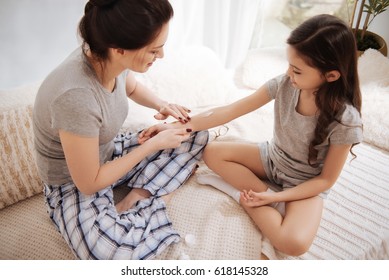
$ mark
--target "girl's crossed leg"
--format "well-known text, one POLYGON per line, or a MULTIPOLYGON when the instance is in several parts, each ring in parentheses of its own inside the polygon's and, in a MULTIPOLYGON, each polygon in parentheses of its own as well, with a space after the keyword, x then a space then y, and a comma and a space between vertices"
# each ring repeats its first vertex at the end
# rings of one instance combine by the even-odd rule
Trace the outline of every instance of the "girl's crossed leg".
POLYGON ((285 209, 285 213, 284 217, 275 209, 269 206, 253 207, 245 205, 243 200, 241 204, 246 211, 261 231, 270 241, 273 246, 280 251, 286 254, 294 256, 298 256, 308 251, 313 241, 319 226, 321 218, 323 206, 323 200, 318 196, 316 196, 311 198, 295 201, 286 202, 285 209))
POLYGON ((210 169, 223 178, 223 180, 234 187, 239 191, 250 189, 257 192, 267 191, 268 186, 259 179, 267 179, 266 174, 260 161, 260 152, 258 146, 255 144, 247 143, 225 142, 212 142, 207 145, 204 151, 203 156, 204 161, 210 169))
MULTIPOLYGON (((275 208, 268 206, 253 207, 246 205, 242 199, 240 203, 260 230, 270 241, 274 247, 280 251, 289 255, 300 255, 306 252, 312 243, 320 223, 323 206, 323 202, 321 198, 317 196, 311 198, 295 201, 286 202, 285 214, 283 217, 275 208)), ((251 189, 256 192, 262 192, 267 190, 267 185, 261 181, 267 179, 262 163, 260 155, 260 151, 257 144, 243 143, 214 142, 208 144, 203 154, 203 158, 208 167, 223 178, 224 181, 234 187, 239 191, 251 189)))

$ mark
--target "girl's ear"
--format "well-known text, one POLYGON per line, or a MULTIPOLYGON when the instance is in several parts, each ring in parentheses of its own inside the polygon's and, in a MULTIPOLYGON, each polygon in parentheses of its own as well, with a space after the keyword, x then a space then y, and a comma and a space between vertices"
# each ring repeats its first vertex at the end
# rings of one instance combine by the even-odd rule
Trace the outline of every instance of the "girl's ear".
POLYGON ((327 72, 325 75, 326 81, 329 82, 333 82, 339 79, 341 75, 340 76, 340 72, 336 70, 334 70, 327 72))

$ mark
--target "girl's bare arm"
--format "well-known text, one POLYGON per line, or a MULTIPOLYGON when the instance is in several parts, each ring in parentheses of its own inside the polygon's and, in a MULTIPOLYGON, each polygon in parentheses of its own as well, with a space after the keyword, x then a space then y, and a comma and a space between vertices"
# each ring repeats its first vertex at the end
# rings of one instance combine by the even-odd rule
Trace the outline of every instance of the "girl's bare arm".
POLYGON ((189 122, 184 124, 179 122, 163 125, 159 124, 151 127, 143 131, 140 135, 140 142, 151 137, 164 129, 173 128, 179 128, 183 127, 196 131, 204 130, 224 124, 255 110, 263 106, 271 100, 268 94, 267 87, 263 86, 252 94, 246 97, 227 105, 215 108, 193 116, 189 122))

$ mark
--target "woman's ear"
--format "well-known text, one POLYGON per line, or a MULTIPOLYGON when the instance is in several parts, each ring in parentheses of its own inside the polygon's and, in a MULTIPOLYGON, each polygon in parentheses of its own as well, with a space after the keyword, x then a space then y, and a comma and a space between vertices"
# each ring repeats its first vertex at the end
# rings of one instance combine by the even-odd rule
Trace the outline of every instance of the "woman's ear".
POLYGON ((124 49, 118 48, 112 48, 112 51, 117 54, 122 55, 124 54, 124 49))
POLYGON ((336 70, 334 70, 327 72, 325 75, 326 81, 329 82, 333 82, 339 79, 341 75, 340 76, 340 72, 336 70))
POLYGON ((124 49, 116 48, 109 48, 110 56, 111 57, 119 57, 123 56, 125 52, 124 49))

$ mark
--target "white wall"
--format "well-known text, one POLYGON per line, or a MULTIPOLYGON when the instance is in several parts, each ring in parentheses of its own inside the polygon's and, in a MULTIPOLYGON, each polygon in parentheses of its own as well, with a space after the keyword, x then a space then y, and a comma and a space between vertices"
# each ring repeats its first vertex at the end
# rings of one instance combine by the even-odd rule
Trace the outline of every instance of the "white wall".
MULTIPOLYGON (((84 7, 87 0, 0 0, 0 90, 14 87, 42 80, 56 66, 75 48, 79 45, 77 34, 78 23, 83 14, 84 7)), ((379 33, 389 45, 389 10, 377 17, 369 30, 379 33)), ((289 32, 276 25, 276 30, 264 28, 265 36, 279 35, 289 32)), ((182 36, 175 38, 172 30, 168 45, 174 44, 174 39, 181 40, 182 36)), ((179 18, 179 9, 175 17, 179 18)), ((180 0, 175 2, 182 2, 187 0, 180 0)))
POLYGON ((386 44, 389 44, 389 10, 386 10, 386 11, 376 17, 369 28, 369 30, 378 34, 382 37, 383 37, 386 42, 386 44))
POLYGON ((77 25, 82 16, 86 0, 0 0, 0 89, 11 88, 41 80, 75 48, 79 45, 77 34, 77 25))
MULTIPOLYGON (((373 21, 368 28, 369 31, 376 33, 382 37, 386 42, 386 44, 389 44, 389 10, 386 10, 386 11, 376 16, 373 21)), ((362 27, 364 23, 365 18, 365 14, 362 15, 361 21, 359 26, 362 27)), ((353 27, 355 27, 358 15, 357 12, 354 17, 354 22, 353 27)), ((388 55, 389 57, 389 52, 388 55)))

